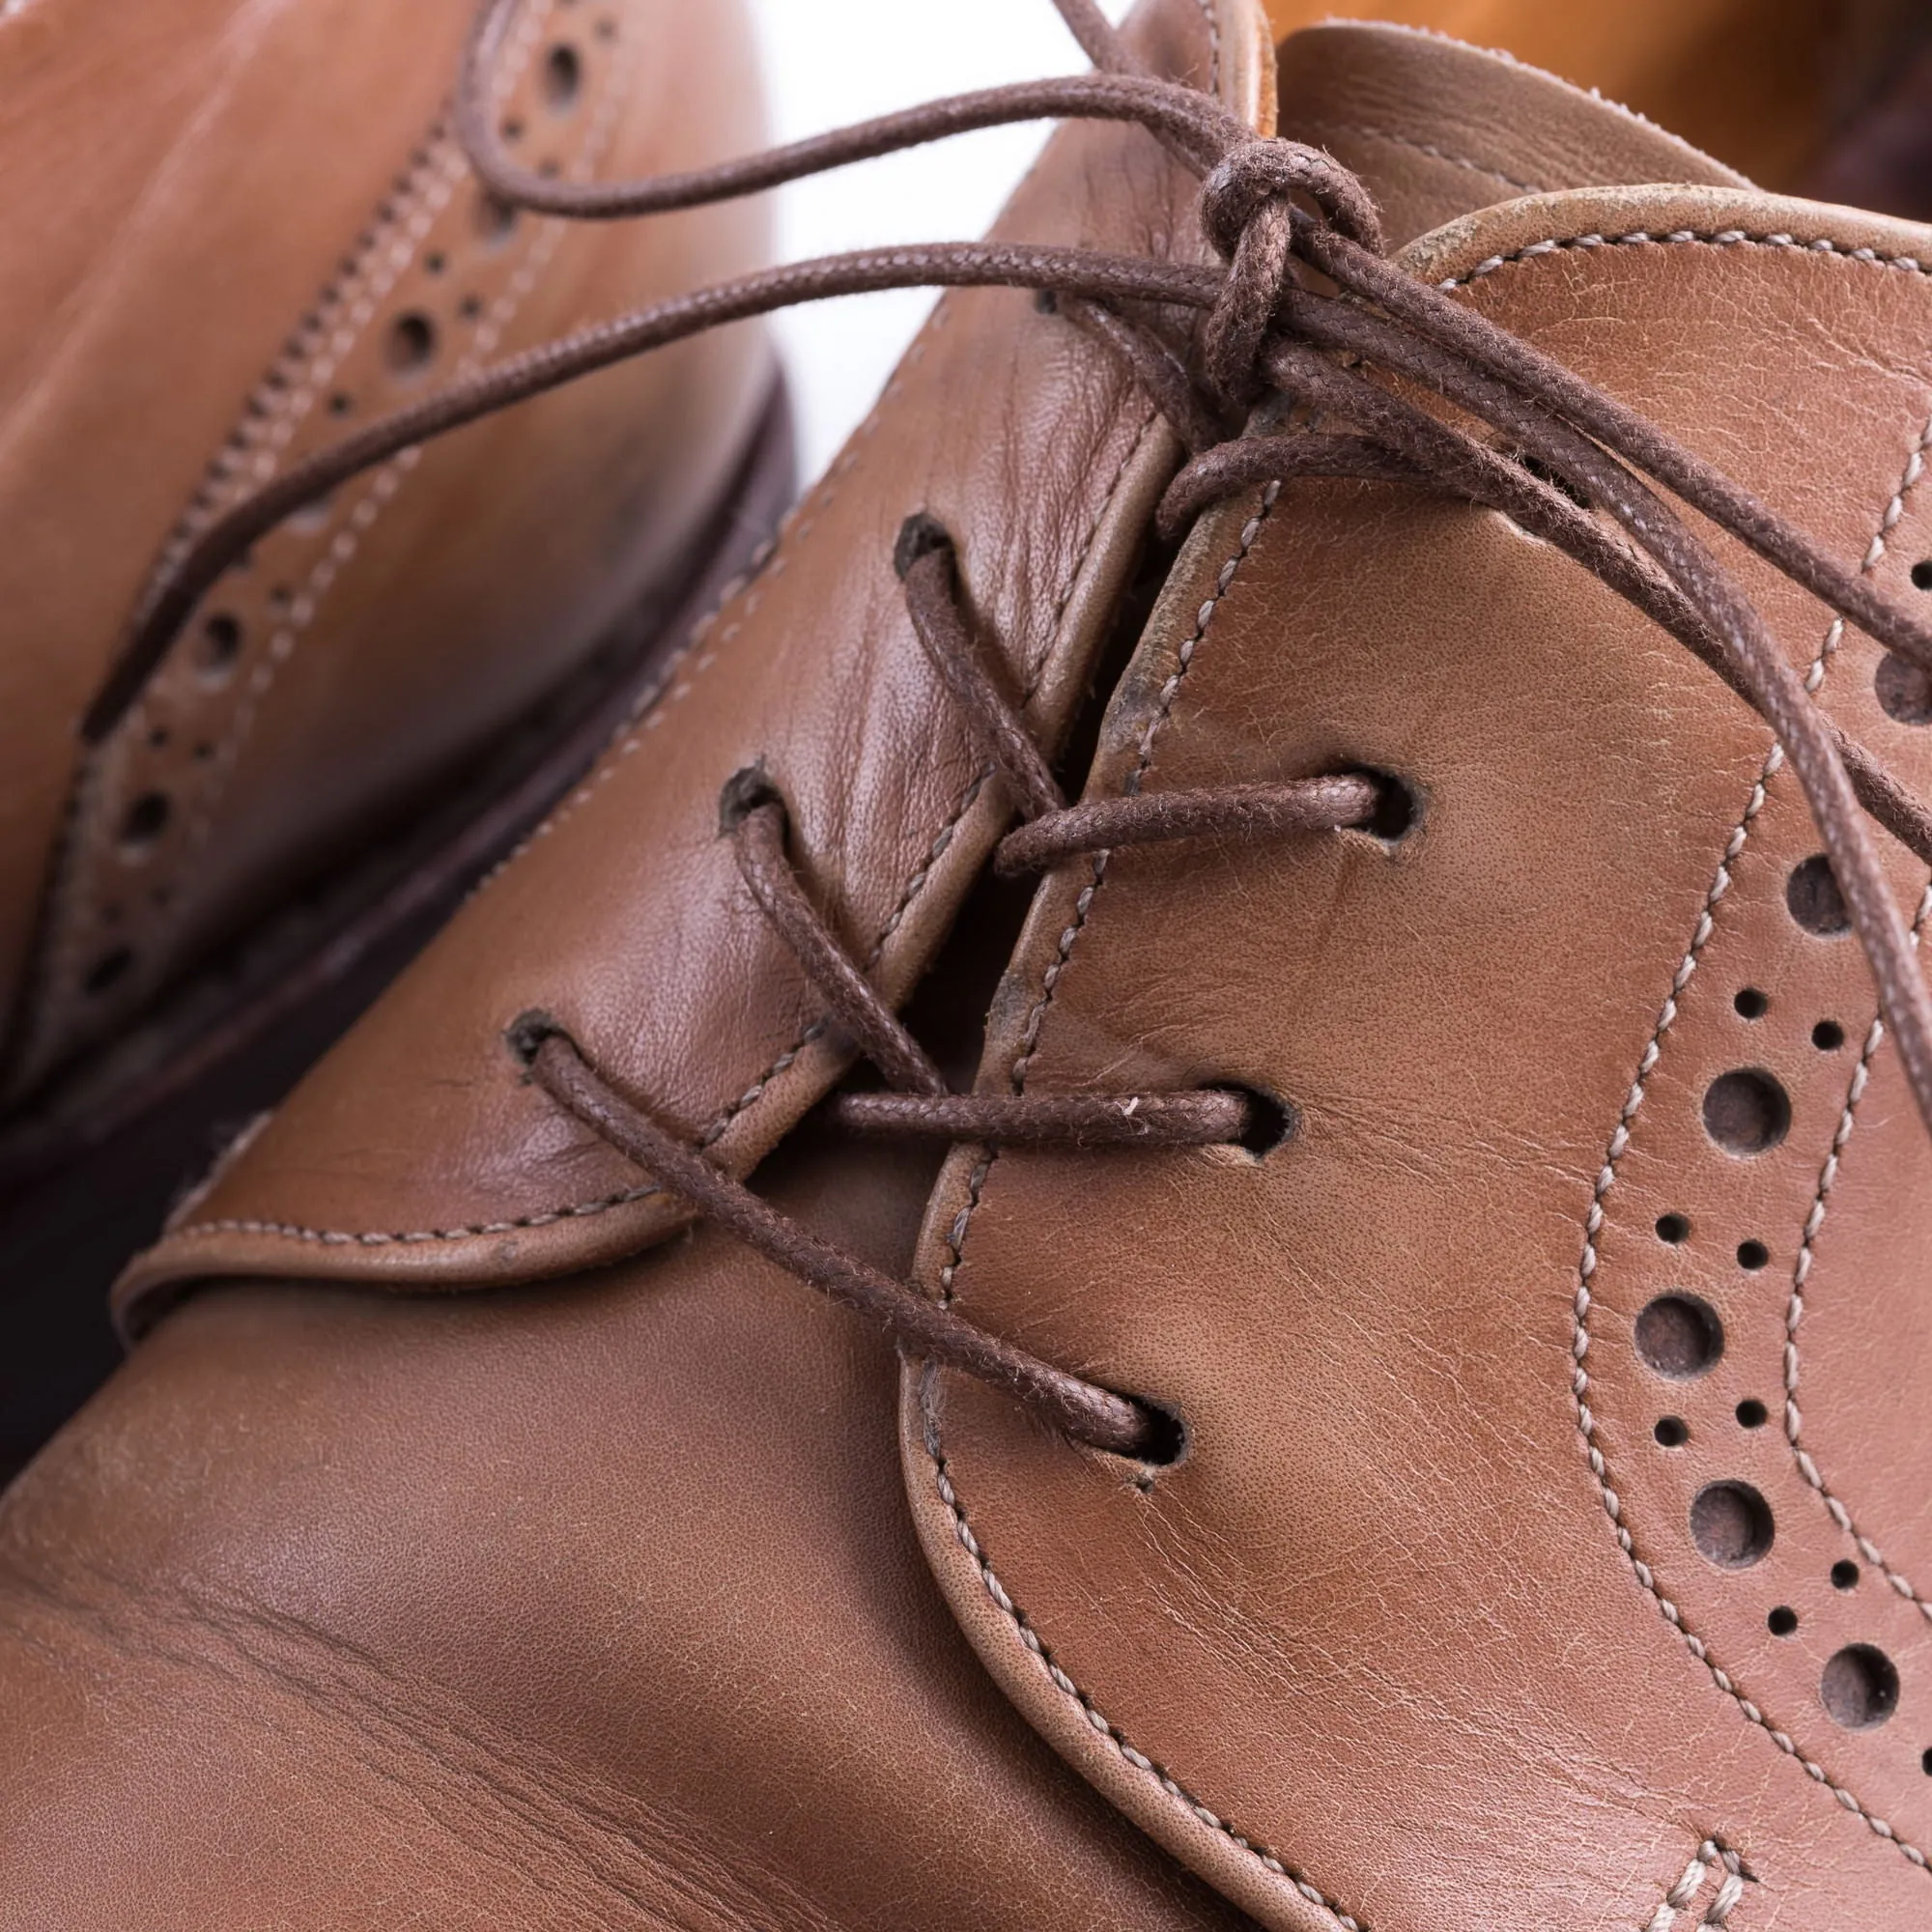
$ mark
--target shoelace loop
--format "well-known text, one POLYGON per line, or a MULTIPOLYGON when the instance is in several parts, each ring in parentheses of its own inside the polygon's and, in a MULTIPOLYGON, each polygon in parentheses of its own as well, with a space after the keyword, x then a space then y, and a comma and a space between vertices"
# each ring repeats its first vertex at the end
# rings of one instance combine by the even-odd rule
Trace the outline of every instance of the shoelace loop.
MULTIPOLYGON (((502 148, 492 117, 494 61, 523 0, 486 0, 466 61, 457 124, 479 179, 506 203, 570 218, 611 219, 719 201, 976 128, 1051 116, 1139 124, 1201 178, 1200 222, 1223 268, 1018 243, 931 244, 801 263, 660 304, 520 355, 309 458, 225 515, 152 582, 122 657, 86 722, 94 740, 113 729, 218 573, 285 515, 400 450, 631 355, 794 302, 907 285, 1030 288, 1121 360, 1190 453, 1158 513, 1169 537, 1231 493, 1299 476, 1350 477, 1442 491, 1505 515, 1560 549, 1699 657, 1769 723, 1802 784, 1878 984, 1881 1006, 1922 1118, 1932 1127, 1932 999, 1867 834, 1867 816, 1932 865, 1932 810, 1824 716, 1733 579, 1660 492, 1668 492, 1899 657, 1932 670, 1932 634, 1806 535, 1666 434, 1535 348, 1383 258, 1376 208, 1361 182, 1318 149, 1256 136, 1211 99, 1144 72, 1091 0, 1054 0, 1099 72, 956 97, 690 175, 636 183, 569 184, 522 169, 502 148), (1230 428, 1268 390, 1272 428, 1254 436, 1230 428), (1175 316, 1193 315, 1192 334, 1177 341, 1175 316)), ((1293 1133, 1293 1108, 1268 1096, 1213 1089, 1169 1094, 953 1094, 802 887, 785 852, 786 808, 754 772, 728 785, 722 822, 752 897, 789 948, 844 1037, 897 1091, 838 1095, 833 1114, 852 1128, 1083 1147, 1266 1146, 1293 1133)), ((875 1316, 907 1350, 999 1385, 1083 1443, 1154 1462, 1179 1453, 1179 1425, 1160 1407, 1042 1362, 811 1236, 618 1092, 557 1020, 532 1012, 509 1033, 518 1059, 557 1103, 679 1197, 810 1284, 875 1316)), ((970 633, 950 537, 928 518, 912 518, 895 553, 910 619, 976 744, 1000 776, 1020 824, 998 847, 1001 870, 1027 869, 1130 843, 1373 831, 1401 781, 1361 772, 1067 803, 1043 753, 970 633)))

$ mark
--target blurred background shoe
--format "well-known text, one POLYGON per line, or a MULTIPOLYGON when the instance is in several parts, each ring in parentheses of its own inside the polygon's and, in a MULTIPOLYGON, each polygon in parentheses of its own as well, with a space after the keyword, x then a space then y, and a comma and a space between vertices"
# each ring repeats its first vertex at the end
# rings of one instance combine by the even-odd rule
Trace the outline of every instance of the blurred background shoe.
MULTIPOLYGON (((691 343, 389 463, 268 533, 207 591, 158 659, 125 658, 135 618, 198 532, 240 497, 407 400, 624 306, 758 266, 769 252, 768 213, 750 203, 619 225, 561 224, 510 210, 478 187, 447 121, 472 0, 301 0, 268 8, 231 0, 28 0, 0 9, 0 1464, 37 1439, 112 1359, 99 1293, 209 1150, 281 1090, 590 757, 656 673, 668 648, 768 533, 790 490, 787 421, 769 347, 755 325, 691 343)), ((569 182, 698 166, 760 143, 761 95, 748 21, 735 0, 536 0, 498 70, 500 134, 532 166, 569 182)))

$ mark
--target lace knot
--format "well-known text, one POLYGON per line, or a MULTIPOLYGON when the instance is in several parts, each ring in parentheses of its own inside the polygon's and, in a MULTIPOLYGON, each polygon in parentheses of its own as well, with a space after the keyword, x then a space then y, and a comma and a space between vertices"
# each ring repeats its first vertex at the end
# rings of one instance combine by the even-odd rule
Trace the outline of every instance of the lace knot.
POLYGON ((1298 193, 1309 198, 1331 227, 1376 254, 1384 252, 1380 222, 1372 199, 1357 177, 1321 150, 1279 137, 1256 137, 1232 148, 1206 179, 1201 191, 1201 219, 1209 243, 1232 266, 1244 236, 1264 208, 1298 193))

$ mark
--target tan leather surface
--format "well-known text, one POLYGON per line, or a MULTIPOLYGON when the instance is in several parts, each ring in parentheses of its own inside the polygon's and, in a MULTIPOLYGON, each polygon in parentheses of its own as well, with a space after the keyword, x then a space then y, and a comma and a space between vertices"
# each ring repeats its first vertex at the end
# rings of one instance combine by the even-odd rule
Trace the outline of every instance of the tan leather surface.
POLYGON ((1612 5, 1575 4, 1573 0, 1269 0, 1268 9, 1278 39, 1334 17, 1400 23, 1504 52, 1629 106, 1768 186, 1788 192, 1892 71, 1891 64, 1926 24, 1918 0, 1618 0, 1612 5))
MULTIPOLYGON (((1005 1703, 951 1623, 905 1520, 893 1434, 893 1355, 867 1328, 711 1233, 571 1286, 450 1302, 281 1288, 213 1294, 172 1320, 0 1506, 0 1925, 12 1932, 352 1932, 659 1928, 709 1932, 891 1926, 912 1932, 1234 1932, 1237 1915, 1168 1861, 1067 1770, 1005 1703)), ((825 1146, 788 1149, 774 1182, 786 1205, 889 1267, 905 1266, 931 1172, 928 1162, 825 1146)))
MULTIPOLYGON (((1162 1840, 1270 1924, 1433 1932, 1681 1927, 1720 1907, 1734 1932, 1919 1927, 1932 1910, 1932 1627, 1869 1559, 1861 1533, 1916 1586, 1925 1574, 1923 1244, 1916 1216, 1932 1162, 1881 1047, 1854 1133, 1832 1162, 1874 998, 1857 944, 1798 930, 1783 897, 1790 867, 1816 847, 1788 774, 1766 778, 1769 734, 1707 672, 1569 564, 1495 517, 1378 486, 1311 484, 1230 504, 1196 530, 1113 706, 1089 795, 1117 793, 1145 756, 1150 789, 1369 766, 1404 775, 1424 799, 1419 830, 1391 850, 1367 836, 1140 852, 1068 866, 1044 885, 997 1008, 982 1081, 996 1091, 1244 1083, 1293 1101, 1301 1131, 1273 1153, 955 1154, 929 1209, 922 1266, 967 1315, 1062 1365, 1170 1406, 1189 1430, 1184 1461, 1148 1473, 1069 1448, 973 1383, 907 1387, 905 1464, 928 1554, 980 1652, 1046 1735, 1162 1840), (1707 1299, 1729 1341, 1709 1374, 1669 1381, 1639 1357, 1635 1314, 1671 1289, 1707 1299), (1792 1109, 1785 1140, 1756 1154, 1719 1148, 1701 1118, 1711 1081, 1751 1067, 1775 1076, 1792 1109), (1709 1484, 1756 1486, 1776 1532, 1761 1559, 1720 1568, 1690 1505, 1709 1484), (1826 1708, 1826 1662, 1853 1644, 1880 1649, 1899 1674, 1895 1709, 1854 1730, 1826 1708), (1786 1424, 1779 1345, 1821 1189, 1800 1336, 1799 1417, 1786 1424), (1812 1044, 1819 1018, 1842 1022, 1845 1047, 1812 1044), (1689 1424, 1679 1448, 1653 1434, 1665 1413, 1689 1424), (1686 1242, 1659 1239, 1664 1212, 1688 1216, 1686 1242)), ((1919 474, 1932 404, 1932 232, 1709 188, 1561 194, 1469 217, 1411 250, 1411 265, 1663 424, 1903 598, 1932 538, 1919 474)), ((1733 555, 1797 664, 1824 664, 1823 702, 1880 745, 1921 794, 1932 781, 1924 730, 1876 716, 1873 647, 1733 555)))
POLYGON ((1397 247, 1475 208, 1518 195, 1582 186, 1665 182, 1747 186, 1738 175, 1634 115, 1551 76, 1429 34, 1383 24, 1337 23, 1302 31, 1283 43, 1278 72, 1279 123, 1283 132, 1323 148, 1374 185, 1386 242, 1397 247))
MULTIPOLYGON (((795 514, 762 573, 724 606, 640 724, 281 1110, 124 1283, 124 1300, 219 1274, 316 1275, 444 1290, 562 1273, 638 1250, 682 1213, 523 1078, 502 1033, 527 1008, 554 1011, 620 1086, 742 1172, 786 1132, 848 1064, 802 973, 744 886, 719 823, 721 790, 741 770, 760 766, 789 804, 792 853, 812 897, 889 998, 901 998, 922 974, 992 843, 1005 809, 908 621, 891 555, 903 519, 923 510, 950 527, 981 633, 1009 654, 1033 730, 1051 743, 1083 692, 1176 448, 1108 354, 1019 292, 957 294, 940 305, 867 425, 795 514)), ((1064 130, 1017 196, 999 233, 1135 249, 1199 246, 1191 181, 1146 134, 1094 124, 1064 130)), ((1260 14, 1234 0, 1173 0, 1148 16, 1149 46, 1163 67, 1199 77, 1250 118, 1268 112, 1260 14)))
MULTIPOLYGON (((471 0, 437 0, 402 10, 366 0, 252 6, 172 0, 133 9, 43 0, 0 26, 1 142, 16 207, 0 256, 0 508, 15 537, 0 559, 7 795, 0 837, 0 999, 21 994, 30 939, 38 954, 13 1042, 15 1089, 105 1030, 315 870, 377 837, 401 807, 553 685, 689 541, 742 449, 770 376, 756 334, 724 335, 544 401, 378 473, 274 533, 212 593, 119 733, 84 763, 74 734, 162 546, 298 456, 470 366, 674 289, 757 265, 768 247, 764 213, 753 208, 577 229, 524 218, 498 234, 440 120, 471 0)), ((756 144, 760 123, 742 10, 641 0, 533 0, 506 71, 505 110, 533 155, 586 176, 696 165, 756 144)))

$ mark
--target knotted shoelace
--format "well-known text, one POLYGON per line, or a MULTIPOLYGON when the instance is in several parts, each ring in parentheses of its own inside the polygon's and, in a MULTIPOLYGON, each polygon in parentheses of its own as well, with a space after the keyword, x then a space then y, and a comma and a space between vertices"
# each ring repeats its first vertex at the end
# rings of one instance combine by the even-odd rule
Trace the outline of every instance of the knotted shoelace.
MULTIPOLYGON (((702 171, 620 184, 572 184, 520 166, 502 146, 493 114, 495 66, 523 0, 486 0, 466 55, 456 125, 479 180, 506 205, 576 220, 627 218, 719 202, 978 128, 1046 118, 1138 124, 1201 180, 1200 223, 1221 266, 1024 243, 937 244, 833 256, 760 272, 637 311, 508 359, 310 456, 227 513, 157 574, 84 729, 95 743, 113 730, 217 577, 280 520, 400 451, 602 368, 722 325, 810 300, 904 286, 1025 288, 1117 355, 1188 452, 1156 515, 1170 540, 1212 502, 1266 483, 1317 475, 1402 482, 1494 509, 1569 555, 1694 653, 1769 724, 1813 812, 1921 1117, 1932 1129, 1932 1001, 1905 924, 1886 887, 1868 818, 1932 867, 1932 812, 1816 707, 1753 605, 1660 491, 1670 493, 1895 655, 1932 675, 1932 634, 1739 485, 1563 365, 1385 260, 1375 205, 1357 179, 1318 149, 1254 134, 1209 96, 1144 72, 1092 0, 1053 0, 1095 71, 957 96, 702 171), (1242 434, 1262 397, 1285 432, 1242 434)), ((1032 1145, 1163 1148, 1263 1142, 1293 1122, 1264 1121, 1264 1097, 1213 1088, 1176 1093, 955 1094, 808 895, 786 855, 787 809, 753 773, 726 785, 723 818, 746 884, 850 1044, 884 1076, 889 1092, 838 1094, 832 1114, 850 1128, 1032 1145)), ((1181 1440, 1174 1417, 1023 1351, 793 1222, 616 1090, 558 1021, 532 1011, 511 1028, 511 1048, 553 1099, 669 1191, 812 1286, 875 1317, 908 1352, 998 1385, 1083 1443, 1144 1461, 1168 1461, 1181 1440)), ((968 620, 948 532, 917 514, 903 526, 895 560, 913 626, 980 752, 998 770, 1018 823, 996 850, 997 869, 1021 872, 1135 843, 1317 835, 1379 825, 1395 781, 1362 772, 1069 803, 968 620)))

